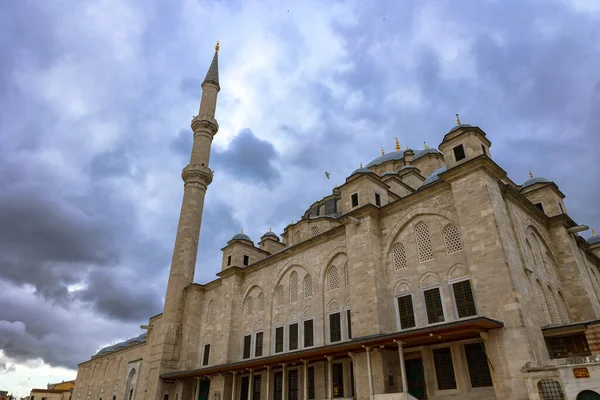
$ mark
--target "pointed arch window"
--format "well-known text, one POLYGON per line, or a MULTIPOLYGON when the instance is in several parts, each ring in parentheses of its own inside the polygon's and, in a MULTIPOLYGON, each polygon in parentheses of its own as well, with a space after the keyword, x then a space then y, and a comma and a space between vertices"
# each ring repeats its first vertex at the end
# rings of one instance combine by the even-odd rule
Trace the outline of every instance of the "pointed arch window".
POLYGON ((545 297, 543 288, 541 282, 538 280, 536 280, 536 288, 538 300, 540 306, 542 311, 544 314, 546 321, 549 325, 552 321, 551 317, 545 297))
POLYGON ((415 225, 415 233, 416 237, 418 254, 420 262, 424 262, 429 261, 433 259, 433 254, 428 226, 425 222, 421 221, 415 225))
POLYGON ((406 254, 405 248, 402 243, 398 242, 394 244, 392 252, 394 270, 398 270, 403 269, 407 267, 406 254))
POLYGON ((213 309, 213 300, 210 300, 207 307, 206 313, 207 313, 206 317, 206 321, 209 322, 212 320, 212 317, 211 317, 213 309))
POLYGON ((284 300, 284 289, 282 285, 278 285, 276 289, 275 298, 276 296, 276 303, 278 307, 281 306, 283 306, 284 300))
POLYGON ((262 292, 258 295, 257 300, 257 311, 260 312, 264 311, 264 295, 262 292))
POLYGON ((558 291, 558 300, 559 308, 561 315, 561 316, 563 323, 569 323, 570 321, 568 312, 565 300, 563 295, 561 291, 558 291))
POLYGON ((530 270, 535 270, 535 263, 533 257, 533 253, 531 245, 528 239, 526 239, 525 253, 526 261, 527 265, 530 270))
POLYGON ((304 298, 308 298, 312 297, 313 290, 311 277, 308 274, 304 277, 303 284, 304 298))
POLYGON ((298 275, 296 271, 293 271, 290 275, 289 283, 290 293, 290 302, 297 302, 298 300, 298 275))
POLYGON ((547 301, 551 315, 552 322, 555 323, 561 323, 561 320, 556 302, 552 288, 549 286, 547 286, 546 291, 547 297, 547 301))
POLYGON ((339 281, 338 270, 336 266, 331 266, 328 271, 328 289, 331 290, 338 289, 339 287, 339 281))
POLYGON ((460 233, 457 227, 453 224, 447 224, 443 231, 443 235, 447 253, 451 254, 462 251, 463 247, 460 233))
POLYGON ((249 296, 246 301, 246 315, 249 316, 253 314, 254 310, 254 302, 252 297, 250 296, 249 296))

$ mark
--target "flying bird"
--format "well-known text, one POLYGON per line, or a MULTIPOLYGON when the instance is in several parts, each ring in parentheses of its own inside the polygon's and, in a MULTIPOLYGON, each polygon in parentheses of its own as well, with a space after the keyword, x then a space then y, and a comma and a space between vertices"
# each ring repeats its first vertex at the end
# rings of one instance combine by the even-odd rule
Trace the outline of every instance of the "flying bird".
POLYGON ((330 179, 330 173, 326 171, 325 170, 325 175, 327 179, 330 179))

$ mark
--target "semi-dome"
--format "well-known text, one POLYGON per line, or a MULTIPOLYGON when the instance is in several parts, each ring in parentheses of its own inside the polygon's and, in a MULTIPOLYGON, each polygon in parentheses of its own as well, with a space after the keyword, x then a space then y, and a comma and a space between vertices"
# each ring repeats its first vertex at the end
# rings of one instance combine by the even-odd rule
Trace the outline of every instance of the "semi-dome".
POLYGON ((117 343, 113 345, 105 347, 98 351, 95 355, 100 355, 115 351, 138 343, 142 343, 146 341, 147 332, 145 332, 140 335, 122 342, 117 343))
POLYGON ((456 130, 462 128, 466 128, 475 127, 469 124, 461 124, 463 123, 456 125, 452 128, 450 129, 448 133, 454 132, 456 130))
POLYGON ((523 183, 521 186, 522 189, 535 184, 538 183, 549 183, 551 182, 547 179, 542 177, 532 177, 523 183))
POLYGON ((446 171, 446 166, 442 166, 429 175, 423 182, 421 186, 422 187, 423 187, 436 181, 439 180, 439 175, 444 172, 446 171))
POLYGON ((428 148, 417 151, 414 155, 413 160, 415 160, 427 154, 442 154, 440 151, 434 148, 428 148))
POLYGON ((243 240, 252 241, 250 237, 247 235, 243 233, 239 233, 235 235, 234 235, 231 240, 243 240))
POLYGON ((355 170, 351 173, 351 176, 355 174, 362 173, 374 173, 370 169, 363 167, 360 168, 355 170))
POLYGON ((403 159, 404 155, 404 151, 400 150, 402 151, 393 151, 378 157, 370 162, 366 165, 367 168, 379 165, 385 162, 395 160, 399 160, 403 159))

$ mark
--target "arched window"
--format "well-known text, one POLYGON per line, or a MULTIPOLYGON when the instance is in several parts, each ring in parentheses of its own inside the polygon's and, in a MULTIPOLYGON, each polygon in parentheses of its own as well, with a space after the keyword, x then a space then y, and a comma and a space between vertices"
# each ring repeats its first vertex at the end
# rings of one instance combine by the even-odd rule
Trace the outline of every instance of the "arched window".
POLYGON ((206 313, 207 313, 206 317, 206 321, 209 322, 212 320, 211 316, 213 309, 213 300, 210 300, 207 307, 206 313))
POLYGON ((315 237, 315 236, 319 235, 319 228, 317 226, 313 226, 312 228, 311 226, 311 237, 315 237))
POLYGON ((433 255, 430 237, 429 231, 428 227, 426 223, 421 221, 415 225, 415 232, 417 244, 417 248, 420 262, 428 261, 433 259, 433 255))
POLYGON ((284 289, 282 285, 278 285, 276 289, 276 302, 277 306, 282 306, 284 302, 284 289))
POLYGON ((249 316, 253 314, 254 310, 254 305, 253 298, 249 296, 248 297, 246 301, 246 315, 249 316))
POLYGON ((347 262, 346 262, 343 269, 344 275, 344 279, 345 285, 347 288, 350 284, 350 282, 348 266, 347 262))
POLYGON ((447 224, 443 231, 444 240, 447 252, 449 254, 455 253, 463 250, 463 247, 459 230, 454 224, 447 224))
POLYGON ((395 243, 392 251, 393 261, 394 270, 398 270, 406 268, 407 266, 405 249, 402 243, 396 242, 398 243, 395 243))
POLYGON ((559 314, 558 309, 552 288, 548 285, 546 289, 547 301, 551 315, 553 324, 554 323, 561 323, 561 319, 559 314))
POLYGON ((294 244, 296 244, 300 243, 302 239, 302 235, 301 232, 296 232, 294 236, 294 244))
POLYGON ((308 274, 304 277, 303 284, 304 298, 308 298, 312 297, 313 288, 312 287, 312 280, 311 278, 308 274))
POLYGON ((258 294, 257 301, 257 308, 259 312, 265 311, 264 310, 264 295, 262 292, 258 294))
POLYGON ((565 398, 564 393, 560 384, 560 383, 555 380, 551 379, 543 379, 538 382, 538 389, 540 400, 564 400, 565 398))
POLYGON ((569 323, 570 320, 569 317, 568 311, 565 300, 563 296, 562 292, 558 291, 559 305, 561 316, 563 323, 569 323))
POLYGON ((338 270, 336 266, 331 266, 328 271, 328 286, 329 290, 339 289, 339 283, 338 270))
POLYGON ((526 239, 526 244, 525 251, 526 261, 530 270, 535 270, 535 263, 534 261, 532 248, 530 243, 528 239, 526 239))
POLYGON ((290 275, 289 281, 290 295, 290 302, 297 302, 298 300, 298 275, 296 271, 293 271, 290 275))
POLYGON ((544 314, 547 323, 552 323, 552 322, 549 310, 546 301, 542 285, 540 281, 536 279, 536 288, 538 299, 539 304, 544 314))

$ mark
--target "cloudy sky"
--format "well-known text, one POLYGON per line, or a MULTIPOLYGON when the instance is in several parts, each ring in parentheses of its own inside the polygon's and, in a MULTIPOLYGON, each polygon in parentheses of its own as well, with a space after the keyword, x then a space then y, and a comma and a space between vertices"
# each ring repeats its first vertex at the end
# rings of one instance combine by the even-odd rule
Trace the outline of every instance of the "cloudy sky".
POLYGON ((600 160, 600 4, 597 0, 329 1, 245 1, 23 0, 0 2, 0 310, 0 388, 22 394, 53 381, 75 378, 77 365, 105 345, 138 335, 142 323, 161 310, 183 189, 180 174, 190 155, 192 136, 188 123, 198 110, 202 81, 213 55, 215 40, 221 40, 220 65, 221 90, 217 110, 220 129, 213 143, 211 165, 216 174, 207 194, 195 280, 201 284, 212 280, 220 268, 221 246, 242 228, 256 241, 271 225, 278 234, 292 219, 297 220, 313 201, 331 192, 352 170, 380 155, 381 145, 391 152, 396 136, 405 147, 437 146, 459 112, 463 122, 481 126, 492 140, 492 156, 518 184, 528 178, 528 170, 555 181, 567 196, 566 205, 575 221, 600 228, 600 160))

